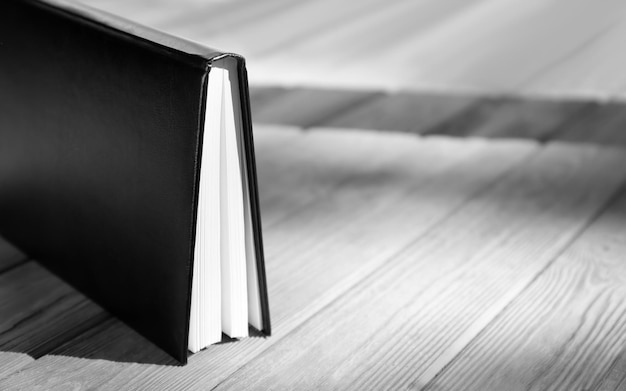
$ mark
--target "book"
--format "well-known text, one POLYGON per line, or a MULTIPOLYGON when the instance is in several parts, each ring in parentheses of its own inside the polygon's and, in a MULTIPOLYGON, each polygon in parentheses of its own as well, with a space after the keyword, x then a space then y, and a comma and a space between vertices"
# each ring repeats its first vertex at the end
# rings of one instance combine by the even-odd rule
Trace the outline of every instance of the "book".
POLYGON ((189 351, 196 352, 227 337, 236 338, 248 336, 250 326, 269 336, 271 329, 268 303, 246 66, 243 58, 171 36, 67 0, 3 0, 0 7, 0 234, 182 363, 186 363, 189 351))

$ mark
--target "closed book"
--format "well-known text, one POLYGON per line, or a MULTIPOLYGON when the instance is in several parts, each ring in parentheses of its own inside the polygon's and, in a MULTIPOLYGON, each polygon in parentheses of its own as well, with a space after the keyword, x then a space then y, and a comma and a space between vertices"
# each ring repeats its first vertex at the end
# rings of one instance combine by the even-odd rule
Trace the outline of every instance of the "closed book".
POLYGON ((0 234, 25 252, 184 364, 190 351, 198 351, 226 336, 236 338, 248 336, 249 326, 269 335, 270 327, 246 66, 243 57, 207 48, 65 0, 3 0, 0 4, 0 234))

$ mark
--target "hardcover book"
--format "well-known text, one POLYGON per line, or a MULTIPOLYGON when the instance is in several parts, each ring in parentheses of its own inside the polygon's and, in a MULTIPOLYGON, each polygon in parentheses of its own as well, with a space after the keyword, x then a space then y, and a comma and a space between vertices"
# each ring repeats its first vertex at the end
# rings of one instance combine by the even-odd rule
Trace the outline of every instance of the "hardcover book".
POLYGON ((0 234, 184 364, 189 351, 196 352, 227 337, 236 338, 248 336, 250 326, 269 335, 270 326, 246 68, 243 58, 170 36, 90 8, 62 0, 3 0, 0 4, 0 234))

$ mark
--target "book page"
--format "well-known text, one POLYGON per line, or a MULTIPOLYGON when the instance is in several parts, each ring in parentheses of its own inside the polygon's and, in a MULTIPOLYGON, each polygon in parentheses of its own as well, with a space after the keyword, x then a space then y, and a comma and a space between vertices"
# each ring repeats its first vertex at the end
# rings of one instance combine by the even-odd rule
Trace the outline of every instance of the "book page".
POLYGON ((263 330, 263 325, 260 295, 260 290, 258 282, 256 251, 252 221, 249 185, 249 179, 247 169, 243 136, 243 131, 241 101, 238 76, 236 77, 236 63, 231 58, 230 70, 230 74, 235 76, 230 78, 234 116, 240 154, 240 164, 242 172, 244 201, 245 244, 247 265, 247 280, 248 284, 247 288, 248 300, 248 323, 259 330, 263 330))
POLYGON ((231 58, 222 61, 226 66, 224 70, 222 131, 221 142, 222 147, 221 164, 221 187, 222 235, 221 239, 222 263, 221 267, 222 279, 222 331, 230 337, 243 337, 248 336, 248 311, 246 259, 246 244, 245 237, 243 180, 240 157, 240 150, 237 134, 241 129, 237 129, 233 104, 233 97, 232 80, 238 77, 228 65, 232 62, 231 58))
POLYGON ((220 171, 223 88, 224 73, 222 69, 216 68, 211 70, 209 75, 205 119, 205 129, 203 137, 200 170, 200 174, 193 273, 192 280, 192 293, 188 349, 196 352, 213 343, 220 342, 222 337, 221 312, 221 260, 220 252, 221 242, 220 171))

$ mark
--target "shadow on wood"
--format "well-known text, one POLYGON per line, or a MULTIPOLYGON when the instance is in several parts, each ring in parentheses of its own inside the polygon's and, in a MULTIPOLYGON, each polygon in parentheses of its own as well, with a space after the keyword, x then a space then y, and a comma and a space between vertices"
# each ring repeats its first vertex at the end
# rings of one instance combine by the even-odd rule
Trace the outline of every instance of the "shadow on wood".
POLYGON ((434 137, 422 137, 396 132, 314 129, 304 132, 296 129, 254 128, 266 249, 268 284, 276 333, 269 339, 254 338, 213 346, 191 357, 186 367, 129 364, 116 361, 142 362, 152 347, 115 319, 106 318, 0 382, 0 388, 23 388, 43 384, 49 388, 76 383, 83 388, 203 389, 304 388, 368 388, 397 379, 408 384, 427 384, 518 297, 593 222, 624 181, 626 156, 617 148, 557 142, 543 144, 529 140, 434 137), (397 365, 385 357, 402 357, 403 365, 397 365), (405 349, 425 354, 405 354, 405 349))
POLYGON ((538 140, 544 142, 555 140, 611 145, 615 144, 626 145, 626 104, 618 102, 603 102, 588 100, 559 100, 543 98, 506 95, 492 96, 436 92, 405 92, 359 91, 302 87, 288 89, 276 87, 253 87, 251 95, 253 118, 256 123, 308 127, 330 127, 405 132, 429 135, 445 135, 462 137, 509 138, 538 140))
MULTIPOLYGON (((77 357, 93 358, 117 361, 166 364, 176 364, 171 358, 125 325, 111 317, 106 311, 64 282, 35 261, 28 261, 22 253, 3 239, 0 242, 0 285, 0 357, 2 352, 23 353, 36 359, 47 354, 59 354, 77 357), (66 345, 68 341, 86 338, 97 330, 112 330, 104 334, 105 339, 90 338, 93 344, 105 344, 109 349, 98 349, 98 355, 91 354, 88 348, 76 349, 71 345, 66 345), (124 330, 124 338, 119 338, 120 330, 124 330)), ((0 360, 1 365, 10 365, 4 360, 0 360)))

